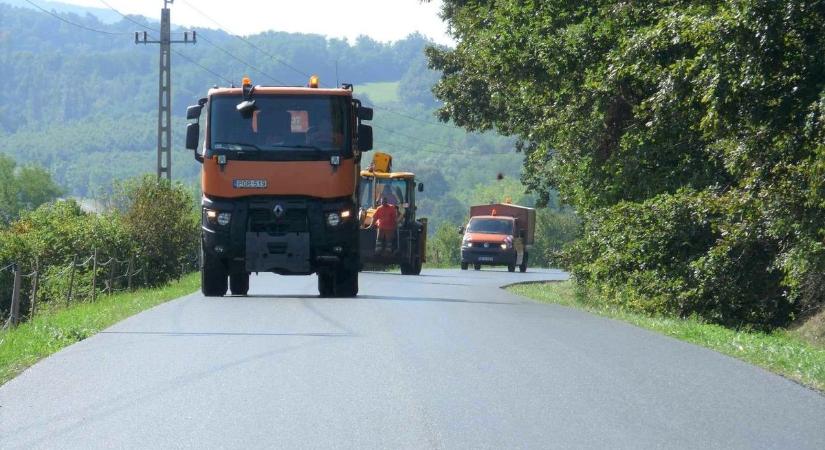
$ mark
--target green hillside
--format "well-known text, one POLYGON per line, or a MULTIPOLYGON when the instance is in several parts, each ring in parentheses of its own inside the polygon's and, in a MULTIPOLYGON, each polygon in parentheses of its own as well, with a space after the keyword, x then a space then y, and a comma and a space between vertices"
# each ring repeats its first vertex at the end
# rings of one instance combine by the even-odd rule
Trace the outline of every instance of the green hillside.
POLYGON ((361 93, 367 96, 373 101, 377 103, 391 103, 398 102, 400 98, 398 90, 399 86, 399 82, 374 82, 361 85, 355 87, 356 92, 361 93))
MULTIPOLYGON (((196 102, 210 86, 237 83, 247 74, 257 83, 305 85, 309 73, 318 74, 325 86, 337 79, 355 85, 356 96, 375 109, 375 147, 394 155, 397 167, 417 172, 427 188, 418 211, 438 223, 462 221, 476 186, 494 186, 499 172, 514 183, 519 177, 522 157, 514 152, 513 141, 493 134, 475 134, 438 121, 433 114, 438 105, 430 91, 439 74, 427 69, 424 48, 432 43, 417 33, 395 43, 379 43, 364 36, 352 42, 315 35, 268 32, 239 39, 218 30, 198 29, 198 45, 176 47, 173 57, 173 178, 196 186, 199 166, 183 148, 185 107, 196 102)), ((62 22, 47 13, 0 4, 0 16, 5 34, 16 36, 0 47, 0 78, 6 87, 0 91, 0 152, 23 164, 34 163, 44 166, 68 194, 90 198, 103 196, 116 180, 154 171, 156 145, 157 47, 134 45, 131 33, 142 25, 151 30, 156 24, 140 17, 106 24, 91 15, 61 14, 62 22)))

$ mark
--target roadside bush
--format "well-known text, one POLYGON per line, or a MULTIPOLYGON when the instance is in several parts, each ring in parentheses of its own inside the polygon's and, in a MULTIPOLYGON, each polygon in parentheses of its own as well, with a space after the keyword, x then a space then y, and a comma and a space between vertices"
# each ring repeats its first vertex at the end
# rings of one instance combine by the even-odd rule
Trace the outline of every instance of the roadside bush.
POLYGON ((602 300, 620 307, 654 314, 677 315, 683 317, 695 315, 711 322, 733 327, 748 326, 768 329, 787 325, 800 312, 802 304, 806 301, 804 289, 796 289, 787 284, 788 276, 776 262, 782 259, 781 241, 769 233, 767 224, 759 220, 746 220, 747 212, 753 206, 739 197, 683 190, 674 195, 663 194, 641 203, 624 202, 597 211, 586 219, 582 238, 564 253, 577 279, 602 300))
POLYGON ((186 267, 192 267, 199 242, 199 216, 193 212, 194 201, 191 194, 182 184, 172 184, 166 180, 158 180, 154 176, 148 175, 140 179, 135 179, 118 186, 118 195, 125 200, 120 202, 125 210, 122 217, 123 223, 130 238, 137 246, 137 256, 152 269, 149 273, 149 284, 158 285, 180 276, 186 267))
MULTIPOLYGON (((74 272, 73 288, 75 300, 91 298, 92 281, 95 277, 98 291, 112 278, 122 287, 129 281, 126 273, 130 260, 133 265, 132 273, 139 271, 139 275, 133 277, 133 287, 147 284, 158 285, 179 277, 185 272, 194 269, 198 236, 198 219, 194 209, 194 200, 186 188, 149 176, 124 183, 117 190, 119 208, 99 215, 83 212, 76 202, 69 200, 45 204, 32 211, 23 213, 21 217, 0 231, 0 269, 12 262, 17 263, 25 273, 30 273, 38 266, 42 278, 38 290, 38 302, 45 307, 50 303, 64 303, 69 284, 69 267, 74 260, 80 265, 74 272), (95 274, 93 262, 82 263, 97 253, 98 266, 95 274)), ((0 310, 3 318, 9 309, 13 278, 9 271, 0 273, 0 310)), ((25 278, 22 287, 24 292, 30 293, 32 278, 25 278)), ((29 307, 27 293, 23 305, 24 314, 29 307)))
POLYGON ((428 264, 438 266, 457 266, 460 262, 460 249, 462 237, 457 231, 459 226, 453 223, 445 222, 439 226, 434 235, 430 236, 428 240, 428 247, 427 256, 428 264))
POLYGON ((539 208, 536 213, 535 243, 529 257, 529 265, 536 267, 564 267, 564 260, 560 256, 560 252, 569 244, 575 240, 579 233, 580 225, 578 218, 572 213, 553 211, 546 208, 539 208))

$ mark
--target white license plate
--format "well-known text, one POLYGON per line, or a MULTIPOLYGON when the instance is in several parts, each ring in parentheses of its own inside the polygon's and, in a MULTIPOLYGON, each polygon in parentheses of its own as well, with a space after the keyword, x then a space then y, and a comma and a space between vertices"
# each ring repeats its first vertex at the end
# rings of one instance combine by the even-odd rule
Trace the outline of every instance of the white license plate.
POLYGON ((492 257, 479 257, 478 260, 481 261, 492 262, 494 258, 492 257))
POLYGON ((253 179, 234 179, 233 182, 233 187, 237 189, 263 189, 267 187, 267 180, 253 179))

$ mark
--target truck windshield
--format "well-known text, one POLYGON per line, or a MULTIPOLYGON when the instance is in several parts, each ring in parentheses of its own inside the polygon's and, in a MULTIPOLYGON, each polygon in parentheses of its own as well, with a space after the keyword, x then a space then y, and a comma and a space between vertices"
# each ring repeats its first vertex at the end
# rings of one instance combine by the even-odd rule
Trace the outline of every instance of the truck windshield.
POLYGON ((468 232, 496 234, 505 234, 510 235, 513 231, 513 221, 505 219, 477 218, 472 218, 467 227, 468 232))
POLYGON ((287 151, 305 151, 342 152, 347 149, 347 97, 337 96, 275 95, 260 95, 255 97, 255 108, 251 111, 242 114, 235 107, 242 99, 238 96, 215 96, 211 99, 209 124, 210 128, 210 147, 214 150, 259 150, 268 152, 287 151))
POLYGON ((407 184, 406 180, 400 179, 378 179, 376 183, 374 198, 376 204, 380 202, 382 198, 387 198, 389 204, 399 206, 406 203, 406 195, 407 184))

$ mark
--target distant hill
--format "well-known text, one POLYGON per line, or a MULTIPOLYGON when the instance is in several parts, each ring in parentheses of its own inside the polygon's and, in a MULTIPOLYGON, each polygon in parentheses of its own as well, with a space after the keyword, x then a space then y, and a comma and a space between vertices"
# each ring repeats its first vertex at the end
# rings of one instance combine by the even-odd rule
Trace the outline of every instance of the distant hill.
MULTIPOLYGON (((45 166, 70 194, 91 199, 110 189, 114 180, 154 171, 156 138, 158 46, 134 45, 133 32, 143 26, 152 29, 157 25, 144 18, 133 17, 108 23, 82 8, 78 13, 61 13, 62 19, 96 31, 84 30, 39 11, 0 4, 0 83, 0 153, 8 154, 21 163, 32 162, 45 166)), ((204 95, 211 85, 237 83, 247 74, 255 83, 305 85, 309 74, 319 74, 323 85, 334 85, 336 80, 355 84, 356 97, 376 107, 374 124, 376 148, 393 153, 397 169, 416 171, 427 187, 421 206, 421 213, 453 221, 463 218, 471 191, 480 185, 494 184, 498 173, 513 181, 518 178, 522 157, 514 152, 512 141, 492 134, 471 134, 450 125, 439 123, 432 114, 438 105, 430 91, 439 74, 428 70, 423 51, 431 42, 417 33, 394 43, 381 43, 364 36, 353 42, 311 34, 268 32, 247 37, 248 43, 219 30, 199 29, 199 44, 175 47, 173 57, 173 177, 195 185, 200 167, 182 147, 185 108, 204 95), (454 193, 463 192, 460 201, 454 193)))
MULTIPOLYGON (((101 22, 111 24, 119 21, 123 18, 119 14, 109 9, 103 8, 87 7, 59 2, 43 0, 37 0, 36 3, 45 9, 62 13, 69 13, 82 16, 89 14, 95 17, 101 22)), ((37 9, 29 3, 23 0, 0 0, 0 3, 4 3, 13 6, 30 9, 36 11, 37 9)))

